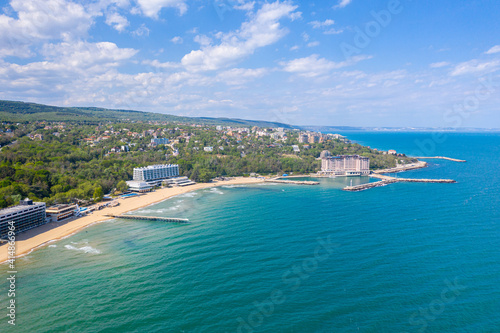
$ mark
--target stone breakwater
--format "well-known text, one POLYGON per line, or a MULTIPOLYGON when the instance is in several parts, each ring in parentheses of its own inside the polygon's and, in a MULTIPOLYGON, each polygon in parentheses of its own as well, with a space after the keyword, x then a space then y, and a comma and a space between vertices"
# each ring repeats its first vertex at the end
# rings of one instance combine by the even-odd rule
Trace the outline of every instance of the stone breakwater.
POLYGON ((432 183, 456 183, 456 181, 451 179, 422 179, 402 178, 398 178, 384 175, 374 174, 369 175, 374 178, 376 178, 384 180, 393 180, 399 182, 413 182, 432 183))
POLYGON ((407 182, 430 183, 456 183, 456 181, 451 179, 420 179, 402 178, 398 178, 377 174, 372 174, 369 176, 376 178, 381 179, 381 181, 353 186, 347 186, 342 190, 348 191, 355 192, 364 190, 376 187, 384 186, 392 183, 401 182, 407 182))
POLYGON ((452 161, 462 163, 464 163, 468 161, 464 160, 452 158, 440 156, 435 156, 433 157, 416 157, 414 158, 421 159, 440 159, 452 161))
POLYGON ((383 180, 375 182, 369 183, 353 186, 348 186, 342 189, 346 191, 356 192, 361 191, 376 187, 385 186, 392 183, 397 182, 394 180, 383 180))

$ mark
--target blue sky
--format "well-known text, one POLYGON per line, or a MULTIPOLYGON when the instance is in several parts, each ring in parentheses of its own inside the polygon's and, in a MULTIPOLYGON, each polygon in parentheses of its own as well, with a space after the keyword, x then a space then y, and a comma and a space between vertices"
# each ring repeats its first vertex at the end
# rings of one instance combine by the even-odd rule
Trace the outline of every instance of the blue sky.
POLYGON ((442 1, 380 0, 292 1, 202 0, 12 0, 0 2, 0 99, 28 101, 63 106, 91 106, 140 110, 190 116, 229 117, 278 121, 299 125, 392 126, 433 127, 500 127, 500 2, 494 0, 442 1))

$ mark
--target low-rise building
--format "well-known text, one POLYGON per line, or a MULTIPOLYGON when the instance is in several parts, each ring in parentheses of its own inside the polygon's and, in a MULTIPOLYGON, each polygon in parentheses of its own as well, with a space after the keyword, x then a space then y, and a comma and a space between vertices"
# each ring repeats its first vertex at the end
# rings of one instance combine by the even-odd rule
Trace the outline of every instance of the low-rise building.
POLYGON ((75 215, 75 210, 76 212, 77 207, 76 205, 66 204, 58 204, 60 205, 55 205, 47 208, 46 210, 46 214, 48 218, 50 218, 52 222, 57 222, 75 215))
POLYGON ((130 191, 135 192, 142 193, 151 191, 152 187, 151 185, 146 182, 142 181, 126 181, 130 191))
POLYGON ((164 182, 163 180, 163 185, 172 186, 177 186, 181 187, 195 184, 196 183, 188 178, 189 177, 184 176, 182 177, 177 177, 165 180, 164 182))
POLYGON ((169 143, 169 140, 166 138, 154 138, 152 139, 151 140, 151 146, 156 146, 162 144, 164 145, 169 143))

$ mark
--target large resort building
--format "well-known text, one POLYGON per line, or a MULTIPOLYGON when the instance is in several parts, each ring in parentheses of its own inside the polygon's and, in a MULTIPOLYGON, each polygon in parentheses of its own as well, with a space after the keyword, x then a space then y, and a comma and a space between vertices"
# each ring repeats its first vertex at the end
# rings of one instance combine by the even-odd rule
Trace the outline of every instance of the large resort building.
POLYGON ((172 179, 179 176, 179 166, 176 164, 160 164, 144 167, 134 168, 133 173, 133 181, 127 181, 127 186, 128 184, 130 190, 134 192, 146 192, 150 191, 153 187, 162 185, 165 180, 172 179))
POLYGON ((47 222, 46 215, 46 204, 43 202, 34 202, 27 198, 20 201, 19 205, 0 210, 0 239, 6 239, 9 231, 9 222, 14 222, 13 224, 15 228, 14 232, 17 234, 24 231, 37 227, 46 223, 47 222))
POLYGON ((369 166, 370 162, 368 157, 364 157, 357 155, 346 155, 332 156, 329 151, 323 151, 320 156, 322 164, 321 167, 321 174, 329 175, 334 176, 356 176, 367 175, 370 173, 369 166))
POLYGON ((148 182, 166 179, 168 178, 175 177, 179 175, 179 167, 176 163, 175 165, 171 164, 161 164, 157 165, 153 165, 145 167, 138 168, 134 168, 133 173, 133 181, 144 181, 148 182))

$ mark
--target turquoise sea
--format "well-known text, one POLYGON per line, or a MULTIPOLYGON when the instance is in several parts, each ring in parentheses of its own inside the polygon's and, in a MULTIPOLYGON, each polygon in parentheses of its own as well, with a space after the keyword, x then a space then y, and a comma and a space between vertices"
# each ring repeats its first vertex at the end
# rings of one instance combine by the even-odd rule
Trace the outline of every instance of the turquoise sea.
MULTIPOLYGON (((116 220, 92 226, 77 234, 20 258, 17 263, 16 327, 7 324, 7 265, 0 265, 0 295, 1 313, 0 332, 382 332, 500 332, 500 134, 476 133, 452 133, 440 138, 430 133, 398 133, 346 132, 349 138, 373 148, 392 149, 408 154, 437 155, 466 159, 467 164, 440 160, 429 160, 430 168, 404 173, 409 177, 457 179, 457 184, 396 184, 355 193, 340 191, 351 179, 322 179, 319 186, 274 185, 226 186, 189 193, 139 210, 137 214, 189 218, 192 224, 180 225, 141 221, 116 220)), ((355 182, 366 182, 368 178, 354 178, 355 182)))

